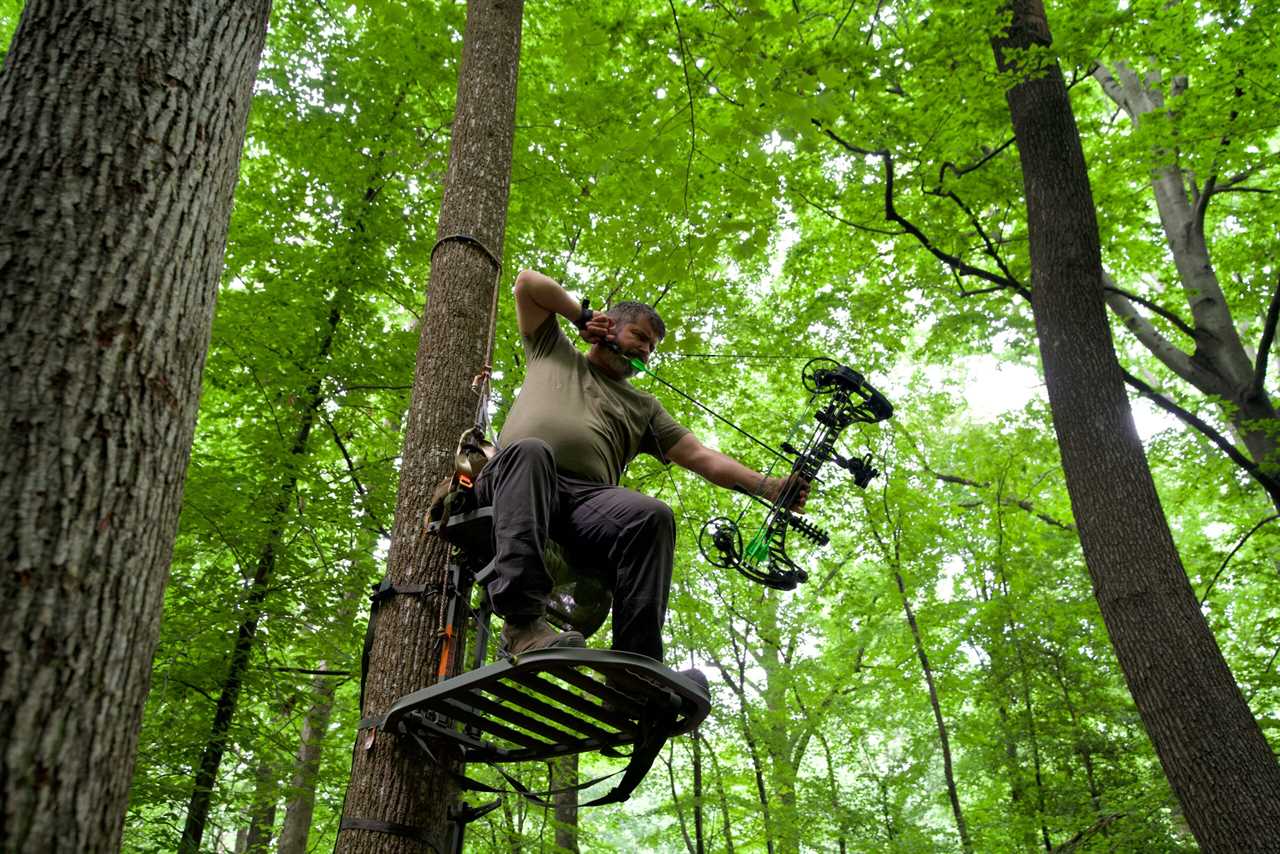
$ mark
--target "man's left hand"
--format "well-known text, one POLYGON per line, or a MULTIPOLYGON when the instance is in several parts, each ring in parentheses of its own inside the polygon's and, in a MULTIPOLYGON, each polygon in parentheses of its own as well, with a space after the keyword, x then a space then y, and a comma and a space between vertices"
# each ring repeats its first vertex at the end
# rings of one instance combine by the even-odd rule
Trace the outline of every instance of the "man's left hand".
POLYGON ((771 477, 766 480, 762 492, 762 496, 772 502, 777 502, 782 496, 790 491, 794 497, 787 509, 794 513, 803 514, 810 488, 809 483, 797 474, 793 474, 787 477, 771 477))

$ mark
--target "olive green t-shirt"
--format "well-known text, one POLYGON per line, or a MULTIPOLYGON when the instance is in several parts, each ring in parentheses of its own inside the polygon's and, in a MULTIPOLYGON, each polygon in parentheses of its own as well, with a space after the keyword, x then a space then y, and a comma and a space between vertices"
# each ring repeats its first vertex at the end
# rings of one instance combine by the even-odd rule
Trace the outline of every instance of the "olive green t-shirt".
POLYGON ((655 397, 634 387, 626 380, 613 380, 594 365, 564 336, 554 313, 531 334, 522 338, 526 357, 526 375, 523 386, 506 419, 498 442, 501 447, 532 436, 548 443, 555 456, 558 468, 566 474, 616 486, 626 465, 641 451, 660 458, 689 431, 674 421, 655 397))

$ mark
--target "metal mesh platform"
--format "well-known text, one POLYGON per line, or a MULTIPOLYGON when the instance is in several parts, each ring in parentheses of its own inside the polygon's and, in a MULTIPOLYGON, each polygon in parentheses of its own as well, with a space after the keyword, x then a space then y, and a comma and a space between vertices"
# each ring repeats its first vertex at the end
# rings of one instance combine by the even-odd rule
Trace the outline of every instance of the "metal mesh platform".
POLYGON ((541 760, 583 752, 633 745, 642 737, 643 721, 651 718, 654 709, 674 712, 675 720, 667 737, 690 732, 709 714, 710 700, 702 686, 649 658, 635 654, 585 649, 553 649, 537 651, 476 669, 399 699, 386 714, 385 728, 393 732, 406 731, 425 738, 445 738, 462 746, 467 761, 510 762, 541 760), (625 694, 605 684, 625 686, 625 694))

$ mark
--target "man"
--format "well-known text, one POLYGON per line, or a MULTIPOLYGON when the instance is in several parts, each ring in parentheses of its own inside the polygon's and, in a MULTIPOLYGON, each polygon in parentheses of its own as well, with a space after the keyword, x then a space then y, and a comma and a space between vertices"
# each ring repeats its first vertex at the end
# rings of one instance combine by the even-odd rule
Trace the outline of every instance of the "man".
MULTIPOLYGON (((581 647, 586 644, 580 632, 556 632, 544 618, 552 582, 541 559, 549 535, 572 557, 614 570, 613 649, 662 659, 662 634, 673 567, 676 528, 672 511, 663 502, 617 485, 626 466, 640 451, 677 464, 724 488, 737 488, 774 500, 784 488, 787 478, 765 477, 732 458, 703 445, 689 430, 675 422, 657 399, 627 382, 635 372, 631 357, 647 363, 666 331, 658 312, 641 303, 623 302, 604 313, 589 312, 550 277, 526 269, 517 276, 514 289, 517 321, 526 356, 526 379, 499 436, 500 452, 486 465, 476 483, 477 499, 494 507, 497 578, 489 584, 494 611, 505 618, 499 647, 511 656, 546 647, 581 647), (591 347, 585 356, 562 334, 557 317, 571 320, 591 347)), ((793 509, 802 509, 808 490, 804 486, 793 509)))

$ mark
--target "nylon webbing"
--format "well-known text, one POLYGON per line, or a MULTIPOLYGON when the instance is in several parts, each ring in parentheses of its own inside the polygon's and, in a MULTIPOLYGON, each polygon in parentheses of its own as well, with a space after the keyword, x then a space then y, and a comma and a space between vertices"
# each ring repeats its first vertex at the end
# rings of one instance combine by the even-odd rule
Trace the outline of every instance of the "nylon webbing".
POLYGON ((380 820, 344 817, 340 823, 340 830, 361 830, 398 836, 427 844, 435 851, 442 854, 442 850, 433 838, 426 830, 402 824, 380 820))

